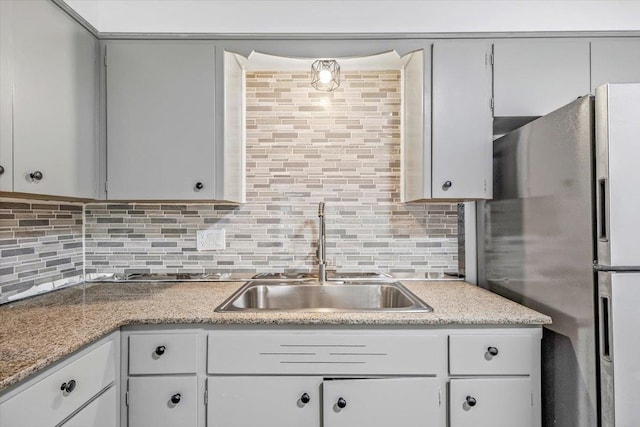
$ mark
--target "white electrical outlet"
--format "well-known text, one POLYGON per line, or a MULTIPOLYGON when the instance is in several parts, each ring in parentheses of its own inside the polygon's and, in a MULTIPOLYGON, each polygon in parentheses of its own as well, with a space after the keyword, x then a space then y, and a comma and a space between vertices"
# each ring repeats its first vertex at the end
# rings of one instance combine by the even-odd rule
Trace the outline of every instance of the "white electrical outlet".
POLYGON ((224 250, 226 245, 225 236, 225 230, 198 230, 196 238, 197 246, 197 251, 224 250))

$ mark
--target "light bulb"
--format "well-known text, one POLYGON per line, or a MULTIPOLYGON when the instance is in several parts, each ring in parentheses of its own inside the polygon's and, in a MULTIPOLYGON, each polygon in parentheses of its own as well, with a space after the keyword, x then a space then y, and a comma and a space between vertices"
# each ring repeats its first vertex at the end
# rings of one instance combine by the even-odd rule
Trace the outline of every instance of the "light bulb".
POLYGON ((328 84, 332 79, 333 78, 332 73, 328 70, 324 69, 319 72, 319 78, 320 82, 324 84, 328 84))

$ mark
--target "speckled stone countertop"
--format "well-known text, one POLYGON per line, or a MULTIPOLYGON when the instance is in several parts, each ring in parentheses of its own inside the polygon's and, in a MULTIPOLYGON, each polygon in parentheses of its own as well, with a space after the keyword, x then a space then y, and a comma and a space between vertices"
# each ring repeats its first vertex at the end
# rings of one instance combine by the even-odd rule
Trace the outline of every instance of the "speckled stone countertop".
POLYGON ((121 283, 89 284, 59 291, 20 302, 0 306, 0 391, 14 384, 124 325, 194 323, 259 325, 463 325, 538 325, 551 323, 550 318, 478 287, 461 281, 415 282, 406 281, 405 286, 433 308, 432 313, 319 313, 289 312, 267 313, 215 313, 214 309, 243 284, 237 282, 121 283))

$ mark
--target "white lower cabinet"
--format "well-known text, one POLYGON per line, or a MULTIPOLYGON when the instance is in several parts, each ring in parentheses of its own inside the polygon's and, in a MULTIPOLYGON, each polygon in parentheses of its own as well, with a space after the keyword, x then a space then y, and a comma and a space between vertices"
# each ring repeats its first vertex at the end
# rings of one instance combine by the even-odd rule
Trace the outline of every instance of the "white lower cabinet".
POLYGON ((67 421, 62 424, 62 427, 114 427, 118 426, 117 421, 117 387, 111 387, 76 414, 67 421))
POLYGON ((427 327, 423 328, 359 327, 310 327, 222 326, 207 327, 135 326, 123 331, 122 383, 127 385, 122 404, 121 427, 362 427, 540 427, 540 327, 427 327), (162 361, 165 357, 174 361, 163 366, 162 361))
POLYGON ((314 377, 256 377, 247 376, 243 377, 212 377, 208 378, 207 427, 246 427, 259 422, 262 427, 351 427, 355 426, 384 427, 395 425, 406 427, 423 427, 427 419, 432 426, 440 426, 440 382, 434 378, 412 378, 346 379, 314 377))
MULTIPOLYGON (((113 336, 106 338, 42 373, 6 394, 0 396, 0 427, 44 427, 57 425, 82 408, 96 396, 109 387, 114 388, 117 368, 115 355, 119 354, 117 340, 113 336)), ((118 407, 114 404, 111 410, 116 413, 118 407)), ((115 427, 115 423, 108 426, 115 427)))
POLYGON ((450 410, 450 427, 533 427, 533 400, 531 378, 525 378, 491 378, 451 379, 450 384, 449 402, 450 410))
POLYGON ((198 403, 201 398, 198 392, 197 377, 175 377, 137 377, 128 379, 128 402, 129 406, 128 417, 128 427, 196 427, 198 423, 198 403))
POLYGON ((320 427, 320 413, 322 377, 268 377, 233 376, 229 377, 208 377, 207 427, 246 427, 254 425, 258 422, 263 427, 320 427))
POLYGON ((440 381, 434 378, 391 378, 387 379, 365 379, 325 381, 323 385, 323 413, 324 427, 351 427, 356 426, 379 427, 398 426, 407 427, 440 426, 440 381))

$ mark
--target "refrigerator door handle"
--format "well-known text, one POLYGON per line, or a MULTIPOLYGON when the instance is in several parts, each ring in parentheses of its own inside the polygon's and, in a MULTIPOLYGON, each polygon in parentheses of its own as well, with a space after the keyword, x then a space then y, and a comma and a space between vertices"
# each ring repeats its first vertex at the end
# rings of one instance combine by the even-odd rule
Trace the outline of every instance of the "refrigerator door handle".
POLYGON ((594 264, 594 271, 599 272, 625 272, 636 273, 640 272, 640 266, 614 266, 598 264, 594 264))
POLYGON ((610 363, 612 360, 612 326, 611 301, 609 296, 601 295, 600 298, 600 349, 601 357, 610 363))
POLYGON ((609 211, 608 188, 608 179, 605 177, 598 180, 597 192, 598 190, 597 198, 598 208, 597 217, 598 239, 603 242, 607 242, 609 238, 609 211))

